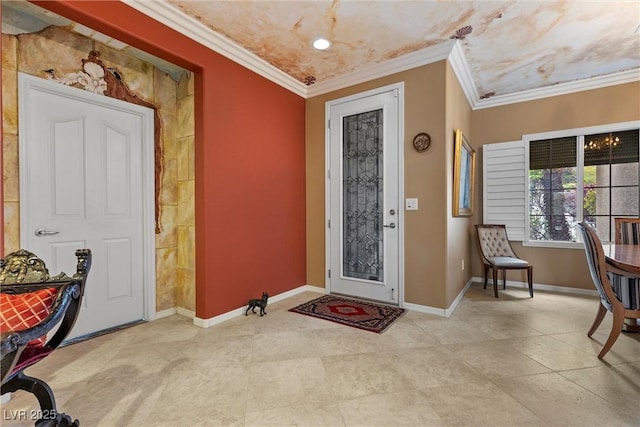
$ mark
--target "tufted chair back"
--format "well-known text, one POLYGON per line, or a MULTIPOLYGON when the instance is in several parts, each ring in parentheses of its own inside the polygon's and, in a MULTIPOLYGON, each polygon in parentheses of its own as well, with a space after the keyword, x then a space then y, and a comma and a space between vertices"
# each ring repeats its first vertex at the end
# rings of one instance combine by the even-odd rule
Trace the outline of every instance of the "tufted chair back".
POLYGON ((503 289, 506 289, 506 270, 526 270, 530 297, 533 297, 533 267, 525 260, 519 258, 515 253, 510 244, 508 239, 505 225, 501 224, 475 224, 477 234, 479 247, 483 259, 484 273, 484 289, 486 289, 488 281, 488 273, 491 269, 493 273, 494 296, 498 299, 497 281, 498 283, 498 271, 502 271, 503 285, 503 289))
POLYGON ((476 226, 481 253, 484 258, 501 257, 517 257, 508 240, 505 225, 483 225, 485 224, 476 226))

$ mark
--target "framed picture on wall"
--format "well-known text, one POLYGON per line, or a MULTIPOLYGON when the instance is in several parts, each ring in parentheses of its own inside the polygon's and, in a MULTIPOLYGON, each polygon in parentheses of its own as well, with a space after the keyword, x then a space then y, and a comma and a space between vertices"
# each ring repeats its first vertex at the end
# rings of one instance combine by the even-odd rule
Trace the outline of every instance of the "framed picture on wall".
POLYGON ((454 171, 453 194, 453 216, 469 216, 473 215, 474 195, 475 157, 475 151, 470 145, 463 134, 462 130, 456 128, 454 138, 454 171))

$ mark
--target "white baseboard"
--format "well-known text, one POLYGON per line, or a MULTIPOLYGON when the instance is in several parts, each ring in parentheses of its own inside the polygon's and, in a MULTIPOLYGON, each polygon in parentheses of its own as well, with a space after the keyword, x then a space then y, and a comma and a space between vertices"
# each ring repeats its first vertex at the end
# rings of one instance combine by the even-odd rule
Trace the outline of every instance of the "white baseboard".
MULTIPOLYGON (((193 320, 194 325, 204 328, 207 328, 244 314, 246 307, 241 307, 214 317, 205 319, 199 318, 194 315, 193 320)), ((306 291, 310 291, 320 293, 326 293, 325 289, 316 286, 304 285, 297 288, 269 297, 269 302, 277 302, 306 291)))
POLYGON ((473 278, 468 281, 463 289, 459 293, 456 298, 453 302, 449 307, 445 309, 404 302, 403 307, 410 310, 423 313, 435 315, 443 317, 450 317, 455 311, 457 307, 463 299, 465 293, 469 288, 474 280, 473 278))
MULTIPOLYGON (((180 307, 163 310, 156 313, 156 319, 170 316, 174 314, 178 314, 193 319, 193 324, 203 328, 207 328, 238 316, 244 315, 245 307, 241 307, 211 318, 204 319, 196 317, 195 312, 180 307)), ((483 278, 474 276, 467 283, 450 306, 446 309, 405 302, 404 301, 402 307, 409 310, 448 318, 454 313, 472 283, 483 283, 483 278)), ((595 290, 567 287, 534 283, 534 291, 538 290, 590 296, 598 296, 598 292, 595 290)), ((310 285, 304 285, 299 287, 273 296, 269 298, 269 302, 277 302, 307 291, 325 294, 327 289, 310 285)), ((528 289, 528 284, 525 282, 511 281, 507 280, 507 287, 528 289)), ((488 282, 493 287, 493 283, 490 278, 488 282)))
MULTIPOLYGON (((451 305, 451 306, 445 309, 409 303, 404 302, 403 307, 410 310, 428 314, 446 317, 450 317, 455 311, 457 307, 463 299, 464 295, 473 282, 478 283, 483 283, 483 278, 474 276, 470 279, 451 305)), ((578 288, 567 287, 534 283, 534 296, 536 290, 546 291, 578 295, 593 296, 597 297, 599 295, 597 291, 593 290, 578 288)), ((505 284, 509 287, 528 290, 528 282, 509 281, 505 284)), ((493 285, 492 279, 488 279, 488 284, 493 285)))
POLYGON ((446 309, 416 304, 410 303, 403 303, 403 308, 409 310, 423 313, 428 314, 444 317, 446 317, 446 309))
POLYGON ((304 285, 299 287, 276 295, 272 297, 269 297, 269 301, 276 302, 283 300, 306 291, 308 291, 325 294, 327 289, 319 287, 310 285, 304 285))
MULTIPOLYGON (((534 295, 536 290, 579 295, 594 296, 599 296, 597 290, 593 289, 588 289, 568 287, 535 283, 533 283, 534 295)), ((508 287, 526 289, 528 290, 528 282, 523 282, 507 280, 506 285, 508 287)), ((484 283, 484 279, 481 277, 473 277, 471 281, 478 283, 484 283)), ((490 277, 487 284, 493 286, 493 282, 490 277)), ((503 286, 502 285, 499 279, 499 287, 503 286)))

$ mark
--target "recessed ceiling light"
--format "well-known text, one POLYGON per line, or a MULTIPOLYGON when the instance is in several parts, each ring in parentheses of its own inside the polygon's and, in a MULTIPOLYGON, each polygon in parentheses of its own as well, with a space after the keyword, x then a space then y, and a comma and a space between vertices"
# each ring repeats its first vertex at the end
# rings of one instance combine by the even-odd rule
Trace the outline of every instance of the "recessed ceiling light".
POLYGON ((331 42, 328 40, 323 38, 319 38, 313 41, 313 47, 318 50, 324 50, 328 49, 331 45, 331 42))

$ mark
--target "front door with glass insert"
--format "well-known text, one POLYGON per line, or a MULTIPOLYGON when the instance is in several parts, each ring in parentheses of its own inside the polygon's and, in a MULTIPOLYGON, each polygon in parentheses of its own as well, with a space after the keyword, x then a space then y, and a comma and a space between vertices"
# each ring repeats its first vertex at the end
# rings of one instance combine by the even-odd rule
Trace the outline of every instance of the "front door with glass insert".
POLYGON ((335 101, 328 104, 329 130, 328 148, 330 163, 328 178, 328 216, 328 280, 330 292, 361 297, 396 304, 400 302, 399 244, 401 231, 399 193, 399 136, 400 88, 394 87, 377 93, 335 101))

